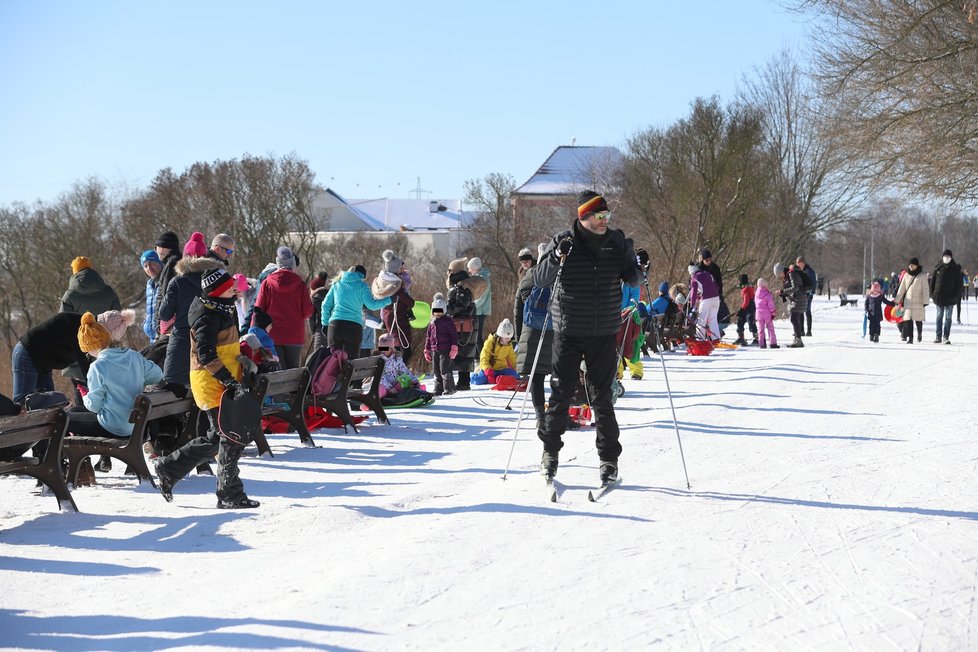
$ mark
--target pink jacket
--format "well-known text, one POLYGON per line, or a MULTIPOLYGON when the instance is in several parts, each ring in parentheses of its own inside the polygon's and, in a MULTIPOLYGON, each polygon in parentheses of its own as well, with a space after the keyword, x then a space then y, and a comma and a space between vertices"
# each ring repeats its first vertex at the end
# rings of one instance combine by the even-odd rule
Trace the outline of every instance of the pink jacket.
POLYGON ((777 311, 776 305, 772 295, 765 282, 762 286, 759 282, 755 295, 756 319, 768 321, 773 319, 777 311))

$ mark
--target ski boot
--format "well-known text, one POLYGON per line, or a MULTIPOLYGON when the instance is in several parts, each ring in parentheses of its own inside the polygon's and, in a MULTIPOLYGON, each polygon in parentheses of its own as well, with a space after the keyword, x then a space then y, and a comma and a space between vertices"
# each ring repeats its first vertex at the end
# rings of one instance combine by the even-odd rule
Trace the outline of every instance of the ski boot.
POLYGON ((605 485, 617 482, 618 480, 618 471, 617 464, 613 462, 601 462, 599 469, 600 484, 605 485))
POLYGON ((217 509, 252 509, 260 506, 260 502, 251 499, 246 496, 242 496, 234 499, 218 499, 217 504, 217 509))

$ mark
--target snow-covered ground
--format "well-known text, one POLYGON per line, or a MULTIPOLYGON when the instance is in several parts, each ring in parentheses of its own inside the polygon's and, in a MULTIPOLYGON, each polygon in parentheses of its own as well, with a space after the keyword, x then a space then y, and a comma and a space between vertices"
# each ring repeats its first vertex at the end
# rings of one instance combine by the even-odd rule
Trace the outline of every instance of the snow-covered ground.
MULTIPOLYGON (((96 487, 73 492, 82 513, 57 512, 54 497, 35 495, 31 479, 0 478, 0 647, 63 650, 220 649, 511 650, 756 649, 965 650, 978 648, 978 504, 975 372, 978 367, 978 327, 954 324, 951 346, 933 344, 933 312, 921 344, 905 345, 887 323, 879 345, 860 338, 862 310, 819 300, 813 333, 802 350, 722 350, 709 357, 665 357, 692 487, 687 491, 659 358, 647 360, 644 381, 628 381, 617 411, 622 427, 621 487, 601 503, 588 503, 585 491, 598 479, 592 429, 566 434, 558 478, 567 486, 559 504, 549 504, 537 469, 541 447, 531 429, 520 433, 508 482, 501 481, 518 412, 502 409, 509 396, 484 389, 448 397, 425 410, 391 412, 392 426, 364 424, 359 435, 335 430, 316 432, 319 449, 302 449, 294 435, 271 436, 275 459, 244 458, 241 467, 247 491, 263 503, 257 511, 224 512, 214 509, 213 479, 193 476, 177 486, 173 504, 115 470, 96 487), (499 407, 479 406, 474 396, 499 407)), ((978 325, 978 304, 971 302, 961 317, 978 325)), ((788 322, 778 322, 781 345, 790 342, 788 322)))

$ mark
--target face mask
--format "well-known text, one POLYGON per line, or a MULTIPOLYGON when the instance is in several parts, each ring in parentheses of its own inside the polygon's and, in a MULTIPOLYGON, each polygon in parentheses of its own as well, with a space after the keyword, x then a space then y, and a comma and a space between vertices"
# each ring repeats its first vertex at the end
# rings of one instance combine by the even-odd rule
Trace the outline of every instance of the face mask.
POLYGON ((943 259, 943 263, 948 264, 951 262, 952 258, 949 256, 943 256, 942 261, 943 259))

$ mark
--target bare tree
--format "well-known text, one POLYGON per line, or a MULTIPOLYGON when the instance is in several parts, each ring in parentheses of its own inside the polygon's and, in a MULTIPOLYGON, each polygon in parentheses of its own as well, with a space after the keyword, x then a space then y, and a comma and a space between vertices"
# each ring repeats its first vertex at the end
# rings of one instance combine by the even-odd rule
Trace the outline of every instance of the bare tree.
POLYGON ((898 184, 911 192, 953 202, 974 203, 978 198, 978 94, 974 83, 978 75, 978 3, 974 0, 804 0, 788 4, 819 17, 815 24, 815 65, 822 93, 829 102, 834 137, 861 166, 860 176, 878 186, 898 184))

